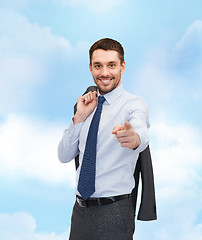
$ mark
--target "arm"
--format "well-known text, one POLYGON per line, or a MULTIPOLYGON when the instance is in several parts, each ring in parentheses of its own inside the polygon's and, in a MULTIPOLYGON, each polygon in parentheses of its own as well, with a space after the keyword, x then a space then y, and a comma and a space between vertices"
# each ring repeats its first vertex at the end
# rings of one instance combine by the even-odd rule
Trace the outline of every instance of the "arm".
POLYGON ((124 125, 119 125, 115 126, 111 134, 115 134, 122 147, 126 147, 132 149, 138 149, 139 152, 143 151, 147 146, 149 141, 149 134, 148 130, 149 126, 149 113, 148 108, 146 104, 142 98, 139 98, 138 100, 128 103, 129 106, 128 111, 128 118, 124 125))
POLYGON ((93 111, 95 108, 97 104, 97 93, 95 92, 90 92, 78 98, 77 106, 77 110, 69 126, 65 131, 63 135, 63 137, 58 146, 58 157, 61 162, 69 162, 79 154, 78 145, 80 132, 82 128, 83 123, 86 119, 93 111))
POLYGON ((82 123, 75 125, 74 124, 72 120, 69 126, 64 132, 63 136, 58 146, 58 157, 60 161, 60 162, 65 163, 70 161, 77 156, 79 152, 78 148, 78 144, 79 136, 83 123, 82 123))

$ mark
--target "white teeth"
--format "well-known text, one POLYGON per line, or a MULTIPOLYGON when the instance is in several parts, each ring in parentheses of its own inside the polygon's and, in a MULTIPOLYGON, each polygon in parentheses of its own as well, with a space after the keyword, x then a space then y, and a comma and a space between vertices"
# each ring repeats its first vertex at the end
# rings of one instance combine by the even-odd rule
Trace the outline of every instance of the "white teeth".
POLYGON ((101 79, 101 81, 106 83, 110 81, 110 79, 104 80, 105 79, 101 79))

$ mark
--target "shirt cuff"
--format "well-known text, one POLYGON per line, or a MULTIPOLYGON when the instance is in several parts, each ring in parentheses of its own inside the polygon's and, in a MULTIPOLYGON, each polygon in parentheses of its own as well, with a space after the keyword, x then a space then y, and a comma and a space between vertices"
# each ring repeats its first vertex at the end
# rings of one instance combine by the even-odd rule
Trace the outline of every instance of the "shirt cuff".
POLYGON ((147 131, 146 133, 146 131, 142 129, 138 129, 137 131, 136 129, 136 132, 138 135, 140 139, 140 143, 138 147, 134 148, 134 150, 138 150, 136 151, 141 152, 148 146, 149 142, 149 135, 147 131))

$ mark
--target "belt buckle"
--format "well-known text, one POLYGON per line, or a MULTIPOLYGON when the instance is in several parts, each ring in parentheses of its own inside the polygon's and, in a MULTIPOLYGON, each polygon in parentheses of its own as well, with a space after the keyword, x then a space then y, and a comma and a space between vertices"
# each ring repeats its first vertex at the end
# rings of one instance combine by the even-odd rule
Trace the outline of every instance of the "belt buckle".
POLYGON ((82 200, 77 197, 76 196, 76 200, 80 207, 87 207, 87 202, 84 200, 82 200))
POLYGON ((97 201, 98 206, 102 206, 101 198, 98 198, 97 201))

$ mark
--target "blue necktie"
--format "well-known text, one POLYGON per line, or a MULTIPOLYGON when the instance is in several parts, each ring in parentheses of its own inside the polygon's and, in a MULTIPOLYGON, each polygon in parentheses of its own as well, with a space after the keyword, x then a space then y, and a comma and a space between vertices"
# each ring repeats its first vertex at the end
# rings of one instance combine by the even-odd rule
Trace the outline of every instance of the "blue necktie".
POLYGON ((85 200, 89 198, 95 191, 95 181, 96 161, 96 155, 97 149, 96 151, 97 143, 97 136, 100 119, 102 108, 103 102, 104 104, 105 99, 103 96, 99 96, 98 99, 97 109, 96 110, 92 120, 90 126, 88 133, 85 150, 84 153, 83 160, 80 172, 79 180, 78 185, 78 190, 81 195, 85 200))

